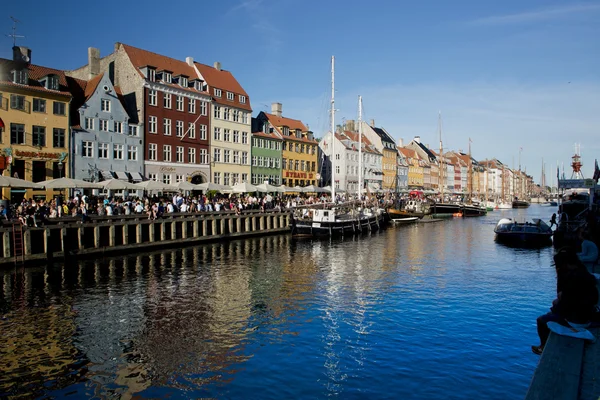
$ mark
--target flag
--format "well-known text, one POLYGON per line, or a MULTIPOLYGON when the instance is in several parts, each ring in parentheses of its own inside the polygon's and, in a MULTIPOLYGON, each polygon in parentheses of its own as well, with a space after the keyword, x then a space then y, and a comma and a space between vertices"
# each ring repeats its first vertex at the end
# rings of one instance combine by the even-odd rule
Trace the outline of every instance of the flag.
POLYGON ((597 184, 600 177, 600 167, 599 169, 597 158, 595 161, 595 168, 593 176, 593 180, 594 179, 597 184))

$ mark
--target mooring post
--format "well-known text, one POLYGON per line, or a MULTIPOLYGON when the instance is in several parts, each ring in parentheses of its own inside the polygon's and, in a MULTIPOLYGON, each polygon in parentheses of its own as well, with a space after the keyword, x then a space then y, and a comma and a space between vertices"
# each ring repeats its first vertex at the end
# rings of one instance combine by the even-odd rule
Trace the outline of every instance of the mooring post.
POLYGON ((166 239, 166 224, 165 222, 161 222, 160 225, 160 239, 161 241, 165 241, 166 239))
POLYGON ((83 226, 79 226, 81 227, 78 227, 78 246, 79 250, 84 250, 85 248, 85 229, 83 226))
POLYGON ((110 225, 109 228, 109 245, 110 247, 114 247, 115 246, 116 238, 116 229, 115 225, 110 225))
POLYGON ((212 221, 212 235, 216 235, 217 233, 217 222, 215 218, 213 216, 212 221))
POLYGON ((138 220, 136 226, 136 244, 138 244, 142 243, 143 233, 142 235, 142 231, 143 225, 140 223, 142 222, 138 220))
POLYGON ((150 243, 154 243, 155 241, 155 225, 153 221, 152 220, 149 224, 149 241, 150 243))
POLYGON ((173 217, 171 224, 171 240, 173 240, 177 239, 177 223, 179 222, 178 219, 174 218, 173 217))
POLYGON ((31 229, 26 229, 28 230, 25 230, 23 235, 24 253, 26 255, 31 255, 32 253, 31 233, 31 229))
POLYGON ((101 246, 100 227, 101 226, 98 225, 94 226, 94 247, 98 250, 101 246))
POLYGON ((7 258, 11 257, 11 250, 10 237, 10 233, 9 231, 5 231, 4 233, 3 231, 3 249, 4 257, 7 258))
POLYGON ((125 222, 123 226, 122 224, 122 231, 123 241, 123 245, 128 245, 129 243, 129 225, 126 223, 125 222))
POLYGON ((186 216, 183 220, 182 225, 182 238, 187 239, 188 237, 188 219, 186 216))
POLYGON ((241 221, 242 221, 240 216, 237 216, 236 219, 236 231, 237 233, 241 233, 241 221))

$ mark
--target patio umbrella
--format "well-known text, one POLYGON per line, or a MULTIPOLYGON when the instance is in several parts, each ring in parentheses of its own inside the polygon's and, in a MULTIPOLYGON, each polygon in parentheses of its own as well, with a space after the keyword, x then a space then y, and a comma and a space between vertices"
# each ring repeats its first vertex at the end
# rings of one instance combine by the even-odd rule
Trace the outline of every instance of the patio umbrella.
POLYGON ((286 193, 295 192, 295 189, 292 187, 290 187, 283 185, 279 187, 279 188, 282 193, 286 193))
POLYGON ((175 183, 175 187, 180 190, 186 191, 199 190, 198 185, 193 184, 187 181, 182 181, 176 184, 175 183))
POLYGON ((303 188, 303 190, 304 193, 321 193, 325 191, 321 188, 313 185, 310 185, 303 188))
POLYGON ((138 183, 134 185, 139 189, 145 190, 148 191, 177 191, 179 190, 175 187, 164 183, 151 180, 147 180, 149 181, 145 181, 138 183))
POLYGON ((209 191, 214 190, 216 191, 231 190, 231 187, 214 183, 210 182, 206 182, 201 184, 195 185, 197 189, 195 190, 209 191))
POLYGON ((291 188, 293 192, 303 193, 304 192, 304 188, 299 186, 294 186, 296 187, 291 188))
POLYGON ((232 187, 231 191, 234 193, 248 193, 255 192, 257 191, 257 187, 253 185, 246 182, 242 182, 237 184, 233 186, 232 187))
POLYGON ((39 184, 44 186, 47 189, 101 189, 104 187, 97 183, 77 179, 67 178, 58 178, 39 182, 39 184))
POLYGON ((114 179, 111 179, 104 181, 98 183, 105 189, 110 190, 140 190, 140 188, 135 184, 127 182, 122 180, 114 179))
POLYGON ((43 185, 36 183, 20 179, 7 176, 0 176, 0 187, 22 188, 26 188, 43 189, 44 187, 43 185))
POLYGON ((322 188, 323 191, 327 193, 331 193, 331 186, 326 186, 322 188))
POLYGON ((259 192, 279 192, 277 187, 274 186, 266 183, 262 183, 264 184, 257 185, 256 187, 259 192))

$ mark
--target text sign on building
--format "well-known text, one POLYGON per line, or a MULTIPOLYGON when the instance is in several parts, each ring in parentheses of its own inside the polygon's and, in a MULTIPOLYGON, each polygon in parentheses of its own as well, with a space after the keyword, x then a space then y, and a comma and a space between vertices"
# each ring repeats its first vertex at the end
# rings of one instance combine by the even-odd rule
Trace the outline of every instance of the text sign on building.
POLYGON ((569 179, 567 180, 559 180, 559 188, 565 189, 580 188, 592 188, 596 185, 593 179, 569 179))
POLYGON ((303 172, 285 171, 285 175, 286 177, 306 179, 311 179, 313 178, 313 174, 311 172, 310 174, 303 172))

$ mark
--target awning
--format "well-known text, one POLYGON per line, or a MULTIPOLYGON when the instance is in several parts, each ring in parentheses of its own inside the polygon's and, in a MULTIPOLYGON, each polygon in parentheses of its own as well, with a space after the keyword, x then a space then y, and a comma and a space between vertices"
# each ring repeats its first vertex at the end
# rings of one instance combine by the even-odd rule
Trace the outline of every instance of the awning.
POLYGON ((112 178, 114 178, 111 172, 109 171, 101 171, 101 175, 104 180, 114 179, 112 178))
POLYGON ((136 172, 130 172, 131 177, 134 182, 143 181, 143 178, 140 173, 136 172))
POLYGON ((122 171, 116 171, 114 172, 117 178, 117 179, 129 181, 129 177, 128 177, 127 173, 126 173, 122 171))

